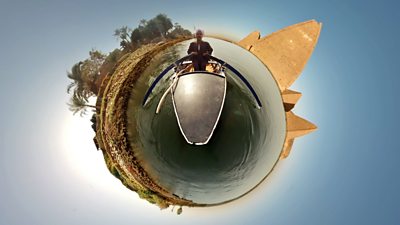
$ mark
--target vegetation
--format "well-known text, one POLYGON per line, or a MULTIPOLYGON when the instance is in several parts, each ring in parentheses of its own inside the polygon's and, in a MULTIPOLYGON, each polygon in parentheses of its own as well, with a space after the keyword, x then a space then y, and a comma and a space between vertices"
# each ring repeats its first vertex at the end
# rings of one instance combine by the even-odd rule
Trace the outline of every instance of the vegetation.
POLYGON ((180 215, 181 214, 183 210, 182 211, 182 207, 180 207, 179 209, 178 207, 177 214, 180 215))
POLYGON ((191 32, 183 28, 177 23, 173 24, 170 18, 169 18, 164 14, 158 14, 157 16, 147 21, 143 19, 140 22, 138 27, 134 29, 124 26, 120 28, 115 30, 114 35, 116 37, 120 40, 120 45, 123 50, 129 52, 133 52, 142 45, 154 42, 164 41, 168 39, 174 39, 179 37, 190 36, 191 32))
MULTIPOLYGON (((85 114, 91 109, 95 112, 91 118, 92 126, 93 130, 97 133, 97 129, 101 130, 102 119, 98 116, 100 110, 95 106, 90 104, 91 100, 99 95, 100 88, 105 77, 113 75, 117 65, 131 55, 126 53, 131 53, 142 47, 147 48, 144 45, 190 36, 191 32, 183 28, 177 23, 173 24, 170 18, 164 14, 160 14, 149 20, 141 20, 139 24, 136 28, 132 29, 127 26, 115 30, 114 35, 120 42, 120 47, 115 49, 107 54, 105 54, 100 51, 93 49, 89 52, 88 58, 73 65, 70 71, 66 73, 71 82, 67 88, 67 93, 71 95, 68 104, 69 108, 74 114, 79 113, 81 116, 85 114)), ((151 203, 156 205, 163 209, 168 207, 171 201, 140 183, 135 180, 129 178, 122 168, 112 160, 105 149, 102 137, 98 139, 98 133, 93 139, 97 148, 102 150, 107 167, 111 173, 118 179, 129 189, 138 193, 139 197, 145 199, 151 203)), ((105 113, 107 118, 113 115, 113 109, 105 113)), ((110 139, 107 144, 113 144, 110 139)), ((102 101, 105 99, 97 99, 102 101)), ((112 79, 114 77, 107 77, 112 79)))
POLYGON ((96 95, 97 93, 96 79, 98 78, 100 72, 100 68, 103 64, 106 58, 104 54, 99 51, 92 49, 89 53, 90 57, 82 62, 82 61, 75 64, 67 75, 72 81, 67 88, 67 93, 71 94, 70 102, 68 104, 71 111, 75 114, 80 112, 80 116, 86 114, 87 107, 95 108, 96 107, 89 104, 89 98, 96 95))
POLYGON ((109 157, 106 152, 103 152, 104 160, 105 158, 106 165, 112 175, 121 181, 121 182, 124 186, 132 191, 135 191, 138 195, 141 198, 146 200, 152 204, 156 204, 160 209, 164 209, 169 207, 169 205, 165 200, 165 199, 161 197, 154 192, 140 185, 138 185, 129 181, 129 179, 124 176, 123 173, 120 173, 117 168, 109 157))
POLYGON ((92 105, 89 105, 87 101, 82 97, 79 96, 77 91, 74 91, 74 92, 70 100, 70 103, 66 103, 69 105, 69 109, 75 114, 79 112, 81 116, 85 114, 86 114, 88 106, 89 107, 95 109, 96 109, 96 107, 92 105))
POLYGON ((67 72, 67 76, 73 81, 68 85, 67 92, 72 95, 68 104, 70 110, 75 114, 79 112, 81 116, 86 114, 88 108, 95 108, 89 102, 89 97, 96 97, 102 81, 105 76, 111 74, 118 61, 127 53, 132 52, 139 48, 145 44, 158 42, 181 37, 190 36, 191 32, 183 28, 177 23, 173 24, 170 18, 164 14, 160 14, 149 20, 142 19, 137 27, 134 29, 124 26, 115 30, 114 35, 120 42, 120 48, 115 49, 107 55, 97 50, 92 49, 89 53, 89 58, 88 58, 73 65, 70 72, 67 72))

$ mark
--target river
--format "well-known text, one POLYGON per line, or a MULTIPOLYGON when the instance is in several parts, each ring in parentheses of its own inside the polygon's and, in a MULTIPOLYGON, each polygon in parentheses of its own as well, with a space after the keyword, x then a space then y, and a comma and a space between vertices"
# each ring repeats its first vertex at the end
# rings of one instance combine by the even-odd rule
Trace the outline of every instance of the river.
POLYGON ((279 158, 285 138, 286 130, 285 114, 279 89, 269 70, 252 54, 246 50, 232 43, 214 38, 204 38, 214 49, 213 55, 227 62, 243 74, 253 87, 260 98, 263 107, 257 108, 251 93, 241 81, 230 70, 226 71, 228 84, 225 105, 216 129, 209 143, 203 146, 195 146, 187 144, 179 129, 173 108, 171 96, 167 97, 159 114, 154 113, 159 100, 170 83, 168 79, 172 74, 173 70, 158 84, 145 107, 140 106, 144 95, 151 83, 164 68, 176 60, 186 55, 187 48, 192 40, 182 42, 160 53, 155 57, 134 86, 128 108, 128 138, 138 160, 155 182, 173 194, 198 203, 207 204, 217 204, 235 199, 249 192, 267 176, 279 158))

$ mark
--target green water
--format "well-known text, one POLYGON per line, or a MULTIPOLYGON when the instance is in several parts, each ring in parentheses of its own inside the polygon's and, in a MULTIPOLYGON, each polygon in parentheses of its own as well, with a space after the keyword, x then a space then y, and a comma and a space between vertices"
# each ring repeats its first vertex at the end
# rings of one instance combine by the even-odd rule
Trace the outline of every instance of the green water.
POLYGON ((156 115, 155 110, 161 96, 170 83, 168 79, 172 74, 172 70, 157 86, 145 107, 140 106, 145 92, 158 74, 167 66, 176 60, 185 55, 190 41, 182 42, 162 52, 156 56, 136 84, 132 93, 128 109, 128 133, 130 142, 134 149, 137 157, 150 176, 161 186, 172 193, 197 203, 216 204, 237 198, 248 192, 258 184, 271 170, 278 159, 283 145, 286 129, 284 110, 279 90, 268 69, 253 55, 240 47, 228 42, 217 39, 205 38, 214 49, 213 55, 227 62, 241 72, 251 84, 259 96, 263 105, 262 109, 258 109, 250 92, 242 82, 231 71, 226 71, 228 84, 225 104, 218 125, 208 145, 200 146, 195 146, 187 144, 179 129, 173 108, 170 93, 166 99, 160 113, 156 115))

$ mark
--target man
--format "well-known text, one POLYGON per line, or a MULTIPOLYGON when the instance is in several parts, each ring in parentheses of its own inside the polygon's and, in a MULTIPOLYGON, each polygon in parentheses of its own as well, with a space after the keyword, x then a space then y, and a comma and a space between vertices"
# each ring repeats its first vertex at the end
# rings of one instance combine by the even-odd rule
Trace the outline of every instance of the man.
POLYGON ((193 66, 195 71, 204 71, 206 70, 206 66, 209 59, 209 57, 212 53, 213 50, 208 42, 202 41, 202 36, 203 38, 204 32, 201 30, 197 30, 195 34, 196 36, 197 41, 191 43, 188 49, 187 53, 192 55, 191 58, 193 66))

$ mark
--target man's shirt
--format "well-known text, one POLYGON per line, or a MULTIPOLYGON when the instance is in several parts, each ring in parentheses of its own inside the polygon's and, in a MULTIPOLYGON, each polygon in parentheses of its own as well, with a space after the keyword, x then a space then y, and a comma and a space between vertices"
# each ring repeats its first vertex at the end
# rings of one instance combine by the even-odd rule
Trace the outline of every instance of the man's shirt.
POLYGON ((192 56, 192 60, 207 60, 208 62, 209 57, 207 56, 203 56, 204 53, 208 53, 210 55, 212 54, 213 50, 209 43, 204 41, 202 41, 199 43, 196 42, 198 41, 193 41, 195 42, 190 43, 187 53, 189 54, 193 52, 197 52, 197 55, 192 56))

